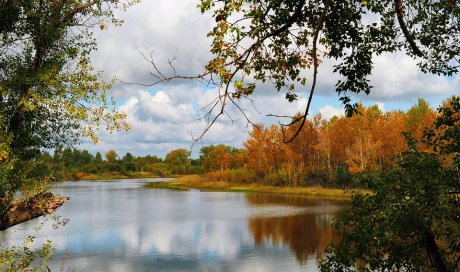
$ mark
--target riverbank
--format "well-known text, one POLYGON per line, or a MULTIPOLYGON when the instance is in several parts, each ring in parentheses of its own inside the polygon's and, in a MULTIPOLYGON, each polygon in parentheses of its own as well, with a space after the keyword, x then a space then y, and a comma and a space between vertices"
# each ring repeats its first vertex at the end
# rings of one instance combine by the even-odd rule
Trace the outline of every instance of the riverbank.
POLYGON ((74 178, 68 178, 65 180, 79 180, 94 181, 103 180, 124 179, 132 179, 153 178, 177 178, 182 177, 181 175, 159 176, 149 172, 131 172, 133 173, 125 174, 109 173, 95 174, 91 174, 79 175, 78 177, 74 178))
POLYGON ((97 174, 90 174, 79 177, 78 180, 89 180, 93 181, 98 180, 122 179, 126 179, 147 178, 160 178, 160 176, 147 172, 135 172, 133 173, 128 175, 120 174, 109 173, 97 174))
POLYGON ((237 184, 224 181, 213 181, 207 180, 198 175, 192 175, 188 176, 185 176, 171 181, 148 183, 144 186, 151 188, 182 190, 194 189, 216 191, 243 192, 256 192, 282 194, 293 194, 309 196, 334 198, 347 199, 351 198, 353 192, 359 191, 367 193, 371 193, 372 192, 362 189, 357 189, 349 190, 333 188, 316 187, 283 187, 254 184, 237 184))

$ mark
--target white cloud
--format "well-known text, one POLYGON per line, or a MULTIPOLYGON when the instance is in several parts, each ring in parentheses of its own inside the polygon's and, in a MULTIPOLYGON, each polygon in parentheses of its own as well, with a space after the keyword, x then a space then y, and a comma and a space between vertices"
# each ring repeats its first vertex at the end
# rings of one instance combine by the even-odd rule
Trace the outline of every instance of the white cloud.
POLYGON ((321 114, 323 118, 328 120, 333 117, 336 116, 344 116, 344 110, 345 109, 336 107, 329 105, 325 105, 327 106, 320 107, 319 111, 321 114))
POLYGON ((383 112, 385 112, 384 103, 380 102, 377 102, 376 104, 379 109, 383 112))
MULTIPOLYGON (((92 56, 97 69, 104 71, 105 78, 116 76, 126 82, 149 83, 155 79, 149 74, 153 69, 152 65, 142 58, 140 52, 149 55, 152 50, 159 68, 166 73, 172 73, 168 68, 168 59, 176 57, 175 66, 179 74, 193 75, 201 72, 210 57, 209 48, 211 41, 206 36, 215 23, 209 12, 202 15, 196 6, 199 1, 179 0, 144 1, 119 15, 126 22, 120 27, 110 27, 105 31, 97 31, 99 47, 99 51, 92 56)), ((205 119, 198 120, 205 112, 202 108, 209 104, 217 95, 216 90, 207 88, 203 82, 190 80, 177 80, 164 85, 147 88, 135 85, 117 84, 110 93, 120 100, 120 110, 128 114, 128 121, 133 128, 127 133, 100 133, 100 144, 96 147, 85 141, 81 147, 104 152, 110 148, 125 152, 132 152, 136 154, 156 154, 163 155, 173 148, 190 148, 192 141, 191 133, 196 137, 201 134, 206 124, 205 119)), ((459 94, 458 80, 420 73, 415 61, 403 54, 384 54, 374 58, 375 63, 373 74, 370 79, 374 88, 370 95, 353 96, 355 102, 361 101, 375 103, 375 101, 384 102, 388 109, 395 108, 393 101, 402 101, 413 100, 418 97, 449 96, 454 93, 459 94)), ((284 93, 277 93, 272 85, 262 84, 253 96, 254 102, 242 101, 240 105, 252 122, 268 125, 289 121, 285 118, 270 117, 266 115, 289 115, 304 111, 311 81, 310 76, 306 85, 298 89, 299 100, 293 103, 286 102, 284 93)), ((334 60, 326 60, 319 68, 316 94, 323 98, 314 97, 310 117, 318 111, 326 118, 342 113, 343 109, 337 103, 338 98, 335 92, 335 85, 340 76, 333 73, 334 60)), ((247 120, 230 102, 226 113, 237 122, 232 122, 225 116, 216 123, 204 138, 204 144, 221 143, 240 146, 247 135, 247 120)))
POLYGON ((446 77, 428 74, 424 74, 419 71, 416 60, 413 59, 401 53, 397 54, 385 54, 374 58, 375 68, 370 78, 371 82, 375 87, 370 97, 374 99, 381 99, 390 100, 412 97, 424 97, 438 95, 448 96, 458 92, 458 82, 450 80, 446 77))
MULTIPOLYGON (((203 132, 206 125, 206 119, 199 119, 204 113, 200 108, 209 103, 213 96, 213 91, 185 85, 177 85, 173 86, 167 86, 163 89, 156 92, 150 92, 142 89, 132 90, 132 96, 119 107, 120 111, 127 114, 127 121, 132 128, 127 132, 115 132, 111 134, 106 131, 99 132, 99 144, 95 146, 89 141, 83 142, 80 147, 94 151, 105 152, 110 149, 115 149, 121 154, 128 152, 136 154, 154 154, 162 157, 173 149, 180 148, 191 149, 193 141, 192 135, 196 138, 203 132), (194 105, 191 101, 196 101, 194 105)), ((203 140, 203 144, 217 144, 222 143, 234 146, 241 146, 248 129, 245 122, 240 121, 230 122, 228 118, 222 117, 216 122, 203 140)), ((236 109, 229 109, 229 114, 236 119, 241 117, 236 109)), ((199 144, 193 151, 197 153, 199 149, 199 144)))
MULTIPOLYGON (((159 1, 143 1, 124 12, 119 12, 118 16, 126 22, 120 27, 110 26, 106 31, 98 31, 98 51, 93 54, 93 61, 97 69, 104 71, 105 78, 109 79, 115 76, 126 82, 149 83, 155 79, 148 73, 153 71, 153 66, 143 58, 142 53, 149 59, 151 52, 160 69, 164 72, 168 70, 168 59, 176 58, 175 67, 180 74, 194 74, 201 70, 209 58, 209 49, 210 41, 205 36, 211 29, 212 20, 210 16, 202 15, 196 5, 196 1, 179 0, 173 1, 161 0, 159 1)), ((126 92, 117 92, 116 95, 127 96, 126 92)), ((130 95, 131 88, 124 88, 130 95)), ((116 88, 123 88, 123 84, 116 88)))

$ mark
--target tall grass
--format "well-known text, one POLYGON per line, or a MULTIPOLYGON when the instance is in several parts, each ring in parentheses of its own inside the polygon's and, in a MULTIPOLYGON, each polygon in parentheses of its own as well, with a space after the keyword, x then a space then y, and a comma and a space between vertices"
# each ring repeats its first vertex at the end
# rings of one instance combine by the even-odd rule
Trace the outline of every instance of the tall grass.
POLYGON ((257 192, 283 194, 295 194, 323 197, 340 198, 351 198, 352 192, 344 189, 326 188, 320 186, 302 187, 289 187, 271 186, 252 183, 235 183, 223 180, 216 180, 211 178, 222 177, 216 174, 210 174, 202 176, 198 175, 192 175, 181 177, 172 181, 164 182, 150 183, 146 184, 146 187, 182 190, 192 189, 190 188, 205 190, 231 191, 238 192, 257 192))

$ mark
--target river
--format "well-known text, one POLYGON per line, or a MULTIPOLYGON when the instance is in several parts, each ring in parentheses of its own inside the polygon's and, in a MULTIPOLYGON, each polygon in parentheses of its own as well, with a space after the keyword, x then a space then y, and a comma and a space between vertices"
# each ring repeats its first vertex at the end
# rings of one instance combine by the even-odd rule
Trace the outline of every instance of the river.
POLYGON ((34 235, 38 244, 50 239, 56 251, 54 258, 49 264, 52 271, 72 269, 76 271, 277 271, 317 271, 317 258, 327 245, 336 238, 330 224, 345 203, 339 201, 263 193, 180 191, 146 188, 142 185, 146 182, 158 182, 165 179, 134 179, 130 180, 95 181, 72 181, 57 183, 52 191, 64 196, 69 196, 70 200, 55 213, 70 221, 57 229, 50 227, 53 223, 49 215, 45 223, 43 218, 35 219, 16 226, 0 233, 0 239, 7 244, 14 244, 24 240, 29 235, 34 235), (40 231, 33 230, 42 224, 40 231))

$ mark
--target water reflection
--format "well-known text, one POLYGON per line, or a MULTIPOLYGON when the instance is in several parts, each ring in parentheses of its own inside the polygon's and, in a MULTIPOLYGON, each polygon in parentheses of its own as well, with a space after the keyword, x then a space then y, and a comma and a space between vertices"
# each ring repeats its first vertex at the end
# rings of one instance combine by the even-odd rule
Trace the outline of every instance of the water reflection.
POLYGON ((309 199, 304 197, 294 196, 284 196, 268 194, 246 194, 246 200, 249 204, 254 206, 277 205, 283 205, 286 210, 286 214, 280 216, 279 211, 275 213, 273 217, 263 216, 259 216, 251 217, 248 222, 248 228, 253 236, 256 245, 264 245, 268 243, 278 245, 280 244, 290 248, 294 253, 298 262, 303 265, 310 259, 316 259, 321 252, 323 252, 327 245, 332 242, 338 240, 331 225, 331 221, 341 207, 338 202, 321 199, 309 199), (290 207, 296 207, 297 214, 293 215, 290 207))
MULTIPOLYGON (((48 222, 37 236, 37 242, 42 243, 48 239, 52 240, 57 253, 51 265, 52 271, 58 271, 65 255, 64 266, 79 271, 294 271, 316 271, 315 257, 334 236, 329 226, 331 218, 340 207, 341 203, 325 200, 313 200, 302 198, 260 194, 188 191, 175 191, 156 189, 147 189, 142 186, 144 180, 97 182, 66 182, 60 184, 54 189, 62 195, 70 196, 71 200, 58 210, 58 214, 69 219, 69 225, 54 231, 48 222)), ((11 244, 21 241, 34 226, 41 223, 42 218, 25 223, 0 233, 0 238, 11 244)))

